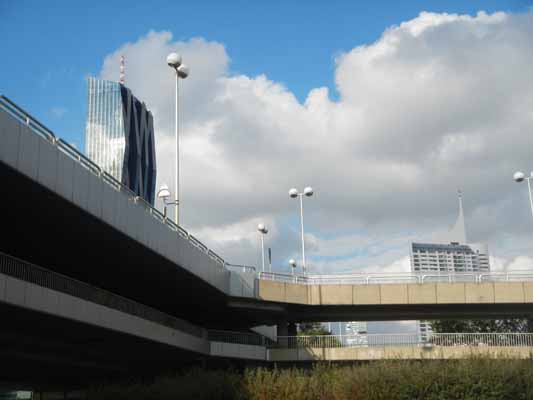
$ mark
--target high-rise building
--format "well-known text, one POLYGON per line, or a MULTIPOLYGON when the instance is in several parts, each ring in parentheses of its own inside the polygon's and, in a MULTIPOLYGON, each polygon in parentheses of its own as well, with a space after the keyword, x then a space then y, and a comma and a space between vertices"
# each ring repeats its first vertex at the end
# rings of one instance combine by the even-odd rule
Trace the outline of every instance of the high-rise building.
POLYGON ((423 243, 412 243, 411 248, 411 267, 413 272, 432 272, 437 275, 441 274, 489 271, 489 263, 488 246, 484 244, 461 244, 458 242, 451 242, 447 244, 423 243))
POLYGON ((97 79, 90 77, 88 81, 88 108, 86 128, 86 155, 104 170, 148 202, 153 205, 155 196, 156 173, 155 141, 152 114, 140 100, 133 96, 130 90, 121 83, 97 79))
POLYGON ((102 80, 90 77, 88 79, 88 109, 86 127, 86 155, 104 170, 118 180, 122 180, 123 165, 126 142, 124 131, 124 122, 121 92, 121 85, 117 82, 102 80))
MULTIPOLYGON (((440 274, 447 275, 455 273, 482 272, 488 272, 490 269, 488 247, 486 244, 469 244, 467 243, 461 192, 459 195, 459 215, 456 223, 452 230, 443 238, 433 243, 411 243, 411 268, 412 272, 423 273, 434 275, 437 279, 440 274)), ((420 340, 426 341, 432 332, 431 324, 427 321, 417 321, 420 340)))

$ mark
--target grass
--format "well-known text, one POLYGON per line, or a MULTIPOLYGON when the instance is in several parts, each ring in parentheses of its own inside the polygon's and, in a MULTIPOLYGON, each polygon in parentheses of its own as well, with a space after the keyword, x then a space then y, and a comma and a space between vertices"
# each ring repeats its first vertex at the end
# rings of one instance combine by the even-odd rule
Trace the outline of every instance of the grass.
POLYGON ((401 399, 410 400, 417 399, 446 400, 461 399, 468 400, 481 399, 485 400, 506 399, 533 399, 533 360, 501 360, 479 358, 453 361, 389 361, 375 362, 363 365, 345 366, 318 364, 311 369, 285 368, 260 368, 248 369, 241 373, 230 371, 212 371, 194 370, 184 374, 158 378, 148 384, 111 385, 92 389, 88 394, 88 399, 101 400, 171 399, 248 400, 318 400, 401 399))

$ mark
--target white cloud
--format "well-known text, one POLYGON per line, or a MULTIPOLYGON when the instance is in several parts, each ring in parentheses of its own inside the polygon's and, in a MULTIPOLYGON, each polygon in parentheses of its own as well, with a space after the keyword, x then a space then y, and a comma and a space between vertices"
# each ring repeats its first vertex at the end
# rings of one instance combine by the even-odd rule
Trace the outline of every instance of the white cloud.
POLYGON ((67 111, 66 107, 56 106, 50 109, 49 112, 53 117, 59 119, 63 117, 67 111))
POLYGON ((181 83, 182 219, 184 225, 231 262, 258 264, 259 253, 256 223, 264 220, 274 228, 267 237, 268 246, 272 246, 277 267, 286 269, 286 259, 300 254, 297 202, 287 197, 288 188, 314 185, 317 195, 304 201, 309 257, 318 270, 337 271, 352 268, 361 269, 400 270, 407 269, 408 242, 414 238, 430 238, 434 232, 445 229, 455 221, 457 188, 463 188, 469 238, 475 242, 488 241, 494 262, 511 265, 520 257, 532 257, 533 223, 529 214, 526 189, 511 182, 513 171, 531 167, 533 116, 533 81, 529 75, 533 64, 533 12, 523 14, 481 13, 475 16, 427 13, 386 30, 378 41, 346 52, 336 59, 335 80, 340 99, 333 102, 327 88, 312 88, 303 104, 282 84, 269 80, 267 74, 254 77, 229 74, 230 58, 222 44, 198 38, 175 43, 170 32, 152 32, 133 43, 128 43, 106 57, 100 74, 103 78, 117 80, 120 54, 126 55, 126 82, 154 113, 157 134, 159 182, 173 183, 173 120, 174 76, 165 63, 167 53, 178 50, 191 68, 191 76, 181 83))

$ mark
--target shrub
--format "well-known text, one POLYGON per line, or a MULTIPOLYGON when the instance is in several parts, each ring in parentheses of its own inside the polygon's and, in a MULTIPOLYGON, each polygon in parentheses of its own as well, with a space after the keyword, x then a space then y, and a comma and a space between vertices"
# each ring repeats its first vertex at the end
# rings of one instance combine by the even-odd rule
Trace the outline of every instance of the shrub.
POLYGON ((517 399, 533 399, 533 359, 515 360, 473 358, 464 360, 378 361, 362 365, 340 366, 329 364, 315 364, 312 369, 286 368, 250 368, 241 373, 229 371, 210 371, 194 370, 185 374, 158 378, 147 384, 136 383, 111 385, 92 389, 88 394, 88 399, 103 400, 139 399, 148 400, 154 399, 265 400, 331 400, 388 399, 410 400, 415 399, 444 400, 463 399, 468 400, 517 399))

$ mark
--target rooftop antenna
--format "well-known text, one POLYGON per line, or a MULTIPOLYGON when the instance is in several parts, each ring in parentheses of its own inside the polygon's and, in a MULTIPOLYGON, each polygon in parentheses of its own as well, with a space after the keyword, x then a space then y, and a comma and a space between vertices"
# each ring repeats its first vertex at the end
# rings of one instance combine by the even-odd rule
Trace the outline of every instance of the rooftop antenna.
POLYGON ((120 68, 119 83, 123 85, 125 84, 125 58, 123 54, 120 59, 120 68))

